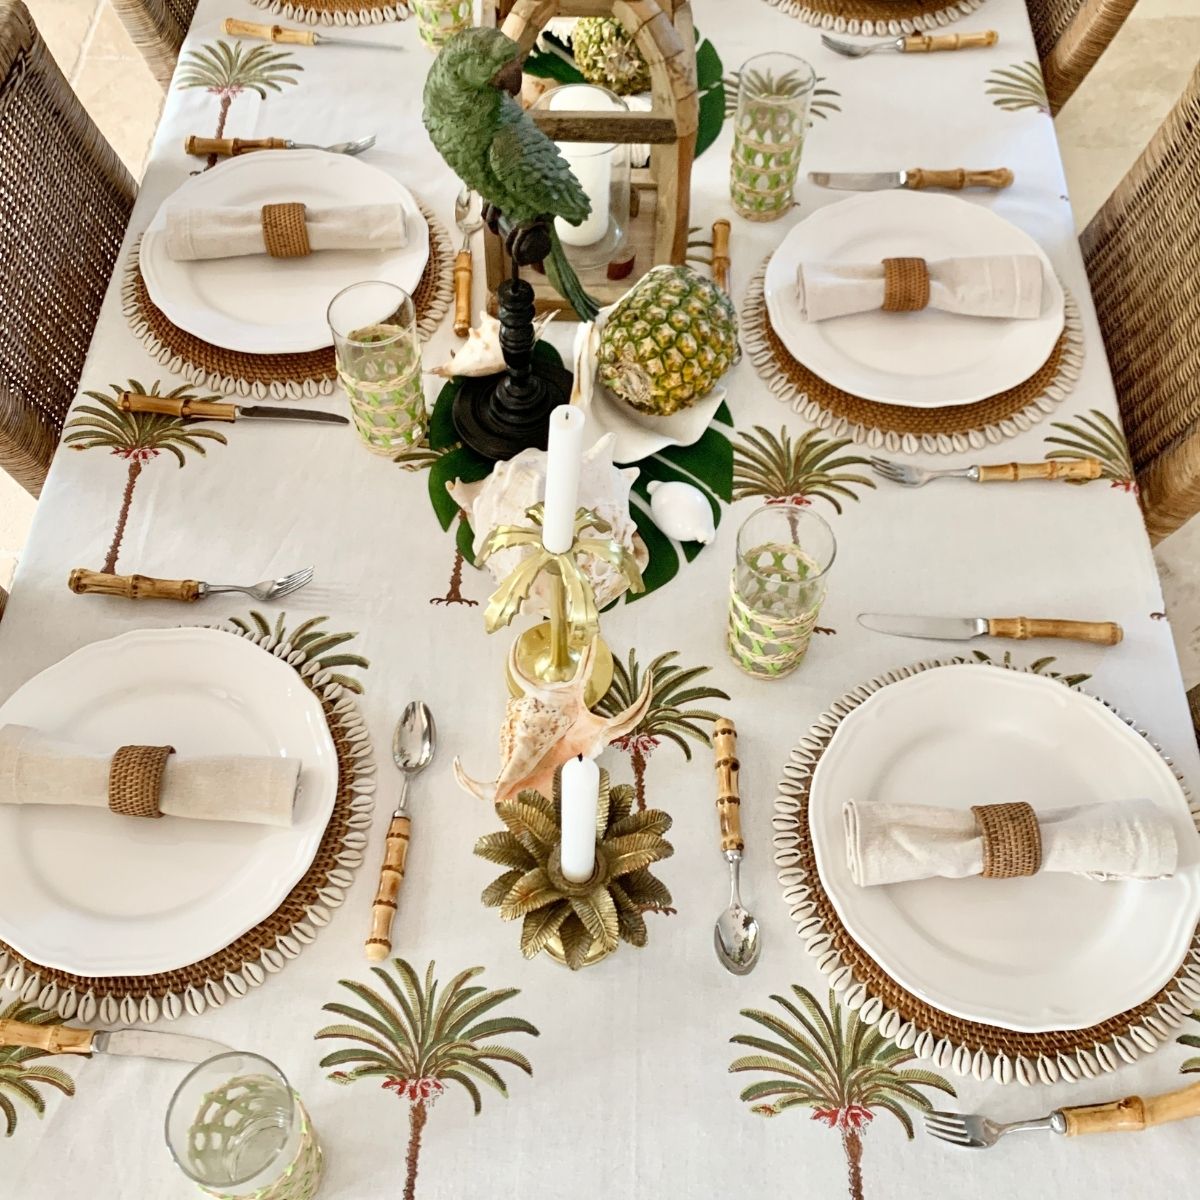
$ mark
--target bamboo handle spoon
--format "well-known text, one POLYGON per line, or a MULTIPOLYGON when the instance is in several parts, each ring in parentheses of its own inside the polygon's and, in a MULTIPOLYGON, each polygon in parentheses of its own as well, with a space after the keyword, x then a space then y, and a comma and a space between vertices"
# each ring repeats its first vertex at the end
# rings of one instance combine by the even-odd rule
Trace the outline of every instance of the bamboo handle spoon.
POLYGON ((721 848, 730 870, 730 904, 717 920, 714 930, 714 943, 718 959, 732 974, 743 975, 749 973, 757 963, 760 951, 759 928, 757 920, 743 907, 740 896, 740 868, 744 847, 740 822, 739 762, 736 756, 736 729, 733 722, 724 717, 715 722, 713 742, 718 786, 717 806, 720 818, 721 848))

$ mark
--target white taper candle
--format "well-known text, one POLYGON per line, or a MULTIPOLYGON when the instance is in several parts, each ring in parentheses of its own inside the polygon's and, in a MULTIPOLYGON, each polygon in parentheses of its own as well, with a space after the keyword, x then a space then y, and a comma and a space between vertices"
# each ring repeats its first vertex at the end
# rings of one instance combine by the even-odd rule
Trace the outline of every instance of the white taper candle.
POLYGON ((597 810, 600 781, 599 768, 593 760, 580 756, 563 763, 560 780, 561 798, 561 842, 560 855, 562 875, 571 882, 585 882, 594 871, 597 810))
POLYGON ((546 550, 553 554, 562 554, 570 550, 574 540, 574 523, 577 504, 586 417, 582 408, 562 404, 551 411, 549 423, 548 453, 542 542, 546 550))

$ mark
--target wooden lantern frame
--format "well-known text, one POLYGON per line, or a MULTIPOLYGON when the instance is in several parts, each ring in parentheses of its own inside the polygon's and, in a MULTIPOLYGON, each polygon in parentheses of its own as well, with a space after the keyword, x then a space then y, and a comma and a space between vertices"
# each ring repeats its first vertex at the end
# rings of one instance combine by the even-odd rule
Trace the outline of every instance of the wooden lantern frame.
MULTIPOLYGON (((631 169, 631 214, 627 246, 635 260, 628 278, 612 280, 604 266, 578 271, 584 287, 603 306, 616 302, 653 264, 683 264, 687 250, 691 176, 699 118, 694 31, 689 0, 514 0, 499 0, 498 7, 484 6, 503 20, 502 31, 518 43, 525 57, 548 22, 555 17, 609 17, 618 20, 632 36, 651 73, 651 112, 536 111, 528 114, 552 140, 650 145, 650 167, 631 169)), ((485 228, 485 252, 490 311, 495 311, 498 284, 511 275, 511 262, 500 238, 485 228)), ((573 306, 556 292, 545 278, 527 270, 525 276, 534 287, 536 311, 574 314, 573 306)))

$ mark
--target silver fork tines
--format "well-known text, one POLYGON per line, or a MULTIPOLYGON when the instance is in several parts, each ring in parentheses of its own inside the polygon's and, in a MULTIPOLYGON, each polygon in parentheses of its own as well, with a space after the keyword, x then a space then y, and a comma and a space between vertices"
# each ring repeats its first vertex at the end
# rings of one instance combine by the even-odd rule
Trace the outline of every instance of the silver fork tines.
POLYGON ((963 1148, 991 1148, 1005 1134, 1022 1131, 1046 1131, 1060 1133, 1065 1133, 1065 1120, 1057 1111, 1045 1117, 1002 1124, 980 1114, 966 1114, 935 1110, 924 1114, 925 1131, 933 1137, 963 1148))
POLYGON ((885 41, 864 44, 851 42, 826 34, 821 34, 821 41, 827 48, 844 56, 852 58, 860 58, 881 50, 901 50, 905 41, 902 37, 885 41))
POLYGON ((979 478, 979 466, 971 466, 963 468, 932 470, 888 460, 878 457, 872 457, 869 462, 873 470, 882 477, 892 482, 908 487, 920 487, 937 478, 963 478, 977 482, 979 478))
POLYGON ((238 592, 251 596, 261 602, 280 599, 294 593, 307 585, 314 577, 314 568, 308 567, 296 571, 284 577, 274 580, 266 580, 254 585, 215 585, 201 582, 199 586, 198 599, 215 593, 238 592))

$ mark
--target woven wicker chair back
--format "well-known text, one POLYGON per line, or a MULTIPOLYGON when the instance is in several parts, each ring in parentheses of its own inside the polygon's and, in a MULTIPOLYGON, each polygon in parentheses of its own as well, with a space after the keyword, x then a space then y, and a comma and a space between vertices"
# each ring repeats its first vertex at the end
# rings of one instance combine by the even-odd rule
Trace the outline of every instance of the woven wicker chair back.
POLYGON ((183 42, 195 12, 197 0, 112 0, 115 11, 156 78, 165 89, 169 86, 183 42))
POLYGON ((1040 59, 1051 109, 1056 114, 1107 47, 1133 8, 1136 0, 1026 0, 1040 59))

